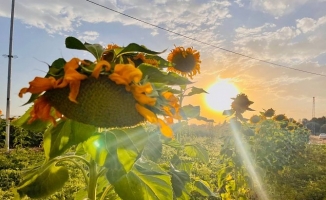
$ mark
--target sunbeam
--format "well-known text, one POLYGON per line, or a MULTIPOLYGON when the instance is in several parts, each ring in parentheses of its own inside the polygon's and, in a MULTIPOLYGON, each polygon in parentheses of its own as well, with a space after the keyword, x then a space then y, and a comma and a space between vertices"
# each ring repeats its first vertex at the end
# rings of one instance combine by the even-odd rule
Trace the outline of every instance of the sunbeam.
POLYGON ((259 197, 259 199, 264 200, 269 200, 268 196, 265 191, 265 188, 263 187, 261 179, 259 175, 255 170, 254 166, 253 165, 253 161, 250 155, 246 144, 245 141, 242 141, 240 136, 241 132, 240 133, 234 121, 231 120, 230 125, 231 123, 231 128, 233 136, 234 136, 236 145, 238 148, 237 152, 238 151, 240 154, 240 155, 244 162, 246 168, 256 186, 257 186, 258 190, 256 190, 257 193, 259 197))

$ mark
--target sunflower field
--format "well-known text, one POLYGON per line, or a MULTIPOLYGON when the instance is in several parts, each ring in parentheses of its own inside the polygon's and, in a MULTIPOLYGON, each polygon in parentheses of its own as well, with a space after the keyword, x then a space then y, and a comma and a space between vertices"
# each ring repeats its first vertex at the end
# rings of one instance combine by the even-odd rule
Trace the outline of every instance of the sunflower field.
POLYGON ((224 114, 228 120, 224 124, 214 125, 213 121, 200 115, 200 106, 190 105, 183 105, 183 98, 204 93, 204 89, 193 86, 192 78, 200 72, 200 53, 193 48, 175 47, 165 60, 158 55, 164 52, 153 51, 134 43, 121 47, 115 44, 110 44, 105 48, 98 44, 83 43, 74 37, 68 37, 65 42, 68 49, 87 51, 94 56, 94 61, 77 58, 72 58, 69 62, 60 57, 51 64, 45 77, 35 77, 26 88, 20 90, 19 97, 31 92, 31 96, 26 104, 33 104, 24 115, 12 121, 13 127, 26 135, 35 133, 42 135, 41 149, 23 149, 19 146, 9 154, 1 151, 0 164, 0 198, 5 199, 87 199, 91 200, 100 199, 148 200, 163 199, 221 199, 226 200, 237 199, 322 199, 326 197, 324 160, 326 149, 323 145, 309 145, 310 131, 301 124, 282 114, 277 115, 273 109, 265 110, 247 120, 243 116, 244 112, 253 111, 249 106, 254 103, 244 94, 239 94, 234 98, 229 110, 225 110, 224 114), (204 121, 206 125, 188 125, 189 118, 204 121))

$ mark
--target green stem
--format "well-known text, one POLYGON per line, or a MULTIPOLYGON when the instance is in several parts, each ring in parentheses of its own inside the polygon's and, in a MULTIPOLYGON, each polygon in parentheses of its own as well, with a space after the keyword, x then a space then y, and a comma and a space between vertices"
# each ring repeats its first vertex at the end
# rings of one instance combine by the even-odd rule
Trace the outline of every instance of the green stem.
POLYGON ((102 195, 100 199, 100 200, 104 200, 108 192, 109 192, 114 188, 111 184, 107 186, 102 195))
POLYGON ((91 200, 96 200, 96 195, 97 179, 97 167, 95 161, 92 159, 91 158, 89 172, 89 176, 88 193, 88 198, 91 200))

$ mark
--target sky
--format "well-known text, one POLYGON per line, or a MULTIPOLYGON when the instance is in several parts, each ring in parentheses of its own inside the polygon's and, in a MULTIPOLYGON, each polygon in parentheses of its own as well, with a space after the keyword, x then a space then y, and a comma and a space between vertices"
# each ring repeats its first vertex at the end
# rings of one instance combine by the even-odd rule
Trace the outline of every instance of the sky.
MULTIPOLYGON (((193 78, 194 86, 207 90, 219 80, 226 80, 236 86, 241 93, 245 93, 255 103, 250 106, 256 111, 247 112, 244 116, 248 117, 270 108, 276 109, 276 114, 284 114, 297 120, 304 118, 311 119, 313 107, 313 97, 315 97, 315 117, 326 116, 326 0, 237 0, 233 1, 221 0, 120 0, 94 0, 94 2, 179 34, 172 33, 127 17, 84 0, 58 0, 54 1, 34 0, 16 0, 15 9, 13 44, 13 55, 18 56, 12 60, 10 111, 12 116, 20 116, 30 107, 22 105, 29 99, 27 94, 22 99, 18 97, 19 90, 24 87, 36 76, 44 76, 47 70, 47 64, 62 56, 67 60, 75 57, 93 59, 90 54, 65 48, 64 41, 67 36, 74 36, 84 42, 105 44, 114 43, 124 47, 133 42, 144 45, 150 49, 157 51, 168 50, 160 56, 165 57, 176 46, 192 47, 201 53, 201 73, 193 78), (321 74, 316 75, 269 64, 235 54, 230 51, 296 69, 321 74)), ((207 103, 207 99, 223 99, 228 89, 221 90, 190 97, 182 103, 185 104, 201 105, 201 115, 220 123, 226 118, 218 111, 212 110, 207 103)), ((9 44, 11 0, 0 0, 0 53, 8 56, 9 44)), ((6 113, 6 107, 8 72, 8 57, 0 57, 0 110, 6 113)))

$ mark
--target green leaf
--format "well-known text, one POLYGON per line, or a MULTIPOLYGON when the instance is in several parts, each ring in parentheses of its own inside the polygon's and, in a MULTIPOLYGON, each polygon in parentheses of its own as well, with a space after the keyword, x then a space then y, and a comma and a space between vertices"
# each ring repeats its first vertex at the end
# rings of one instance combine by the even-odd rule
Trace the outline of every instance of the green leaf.
POLYGON ((44 134, 44 138, 43 142, 44 152, 46 159, 49 160, 64 153, 67 149, 71 147, 69 143, 70 131, 69 121, 65 120, 61 120, 56 126, 51 126, 44 134))
POLYGON ((138 67, 142 72, 143 73, 143 77, 147 76, 148 77, 148 81, 155 83, 164 83, 167 85, 184 85, 192 83, 192 82, 188 80, 188 79, 177 74, 172 72, 167 73, 162 71, 159 69, 150 65, 144 64, 140 64, 138 67))
POLYGON ((26 195, 31 198, 44 198, 54 193, 63 187, 69 176, 68 171, 65 167, 61 166, 55 166, 55 164, 53 164, 47 168, 43 171, 40 171, 44 169, 42 168, 41 168, 33 173, 24 178, 22 182, 16 189, 16 190, 20 197, 22 197, 26 195))
POLYGON ((45 77, 51 77, 49 76, 58 77, 62 77, 64 74, 64 67, 66 63, 66 61, 62 58, 60 58, 56 60, 50 65, 52 66, 49 66, 49 70, 45 77))
POLYGON ((190 118, 195 118, 199 117, 200 113, 200 106, 194 106, 190 104, 191 105, 188 105, 181 107, 182 112, 184 113, 185 117, 190 118))
POLYGON ((52 126, 45 132, 44 137, 44 151, 46 159, 49 160, 57 156, 61 155, 68 149, 73 145, 86 141, 89 137, 95 133, 97 129, 93 126, 81 123, 67 119, 63 120, 60 120, 56 126, 52 126))
POLYGON ((169 140, 164 140, 164 144, 174 148, 177 149, 182 149, 183 146, 178 140, 174 139, 167 139, 169 140))
POLYGON ((170 168, 170 173, 172 177, 171 179, 172 185, 173 190, 176 197, 178 197, 182 196, 184 192, 188 194, 190 197, 190 193, 188 193, 185 189, 186 184, 190 182, 190 178, 189 174, 185 171, 182 171, 175 169, 173 165, 171 163, 170 168))
POLYGON ((202 162, 207 163, 209 162, 209 156, 207 150, 199 144, 186 144, 184 148, 185 153, 189 156, 192 157, 200 159, 202 162))
POLYGON ((190 96, 203 93, 207 93, 204 89, 195 87, 191 87, 191 91, 186 95, 184 96, 190 96))
POLYGON ((208 183, 202 180, 196 180, 194 183, 194 190, 198 192, 202 195, 206 197, 217 197, 215 193, 212 192, 210 188, 208 183))
POLYGON ((70 49, 83 50, 85 50, 89 52, 98 60, 101 58, 103 51, 104 53, 104 48, 99 44, 94 44, 84 43, 84 44, 79 40, 77 38, 71 37, 67 37, 65 41, 66 47, 70 49))
POLYGON ((21 106, 24 106, 35 101, 37 99, 41 93, 37 93, 39 94, 32 94, 28 101, 24 104, 21 106))
POLYGON ((105 50, 100 44, 91 44, 85 43, 84 45, 89 52, 94 55, 94 57, 98 60, 100 59, 102 55, 105 50))
POLYGON ((113 184, 117 181, 124 175, 130 171, 134 164, 140 156, 143 150, 148 139, 148 134, 141 125, 133 128, 119 129, 114 129, 109 131, 104 134, 106 138, 106 147, 108 151, 108 156, 105 165, 108 169, 107 177, 111 184, 113 184))
POLYGON ((115 56, 117 57, 122 55, 125 54, 137 52, 140 52, 148 54, 160 54, 166 51, 167 50, 161 51, 163 52, 158 52, 152 51, 143 46, 139 45, 135 43, 130 43, 128 46, 124 47, 122 51, 121 51, 115 56))
POLYGON ((160 159, 162 155, 162 151, 163 147, 162 146, 162 142, 160 139, 160 135, 156 133, 151 133, 149 137, 147 142, 144 148, 142 155, 146 157, 148 159, 154 162, 156 162, 160 159))
POLYGON ((71 37, 67 37, 65 41, 66 48, 80 50, 88 50, 81 41, 74 37, 69 36, 71 37))
POLYGON ((106 148, 106 139, 105 134, 100 133, 92 136, 86 141, 83 144, 84 149, 99 166, 103 166, 105 163, 108 153, 107 149, 106 148))
POLYGON ((173 199, 173 193, 170 175, 160 168, 158 164, 147 160, 143 158, 139 158, 131 170, 117 182, 114 185, 115 190, 118 195, 123 199, 131 199, 154 200, 169 199, 173 199))
POLYGON ((171 63, 168 61, 159 56, 155 55, 146 55, 146 58, 149 59, 154 59, 158 61, 158 65, 160 68, 164 68, 168 67, 173 66, 172 63, 171 63))
POLYGON ((31 118, 30 113, 32 110, 34 106, 32 106, 19 118, 15 120, 13 120, 11 124, 15 126, 21 127, 24 129, 33 131, 40 132, 44 131, 50 124, 51 122, 39 120, 36 120, 31 123, 29 123, 29 121, 31 118))
POLYGON ((171 162, 176 169, 180 170, 185 171, 189 174, 190 174, 193 166, 193 161, 189 160, 182 160, 176 155, 174 155, 171 160, 171 162))

